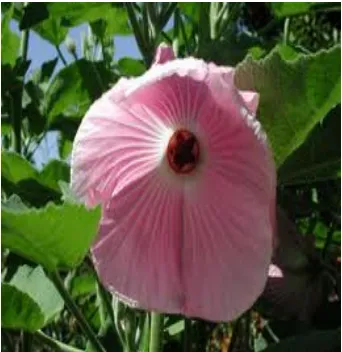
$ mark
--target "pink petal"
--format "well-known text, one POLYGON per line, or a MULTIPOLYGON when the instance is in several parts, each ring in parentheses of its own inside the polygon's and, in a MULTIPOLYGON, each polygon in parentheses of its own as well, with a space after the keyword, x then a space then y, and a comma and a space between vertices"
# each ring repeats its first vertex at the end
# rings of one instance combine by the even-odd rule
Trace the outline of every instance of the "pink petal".
POLYGON ((161 43, 158 47, 156 51, 154 60, 154 64, 162 64, 166 62, 174 59, 175 57, 172 47, 164 43, 161 43))
POLYGON ((259 103, 259 94, 255 92, 249 91, 241 91, 240 89, 239 93, 244 101, 245 104, 251 113, 255 115, 256 114, 259 103))
POLYGON ((160 178, 157 174, 153 173, 131 184, 122 192, 113 197, 104 214, 101 223, 99 234, 92 248, 92 253, 96 267, 104 284, 114 293, 122 297, 129 297, 128 303, 147 309, 173 313, 179 313, 183 294, 181 284, 180 270, 181 240, 182 193, 174 191, 161 182, 160 178))
POLYGON ((274 220, 272 210, 275 198, 275 167, 259 123, 249 112, 243 99, 233 84, 234 70, 207 64, 200 60, 189 58, 156 65, 139 78, 121 82, 119 88, 114 88, 95 103, 83 120, 75 141, 72 163, 72 186, 75 192, 89 204, 99 202, 103 204, 103 214, 99 234, 91 252, 103 283, 120 297, 143 308, 172 313, 179 313, 216 321, 232 320, 251 306, 263 289, 266 280, 271 257, 274 220), (165 157, 167 143, 173 131, 184 127, 197 136, 201 150, 201 160, 195 171, 188 175, 177 175, 170 168, 165 157))
POLYGON ((165 133, 165 127, 157 120, 153 120, 146 110, 142 110, 136 113, 132 109, 128 110, 109 99, 107 94, 94 103, 84 118, 75 138, 71 163, 71 186, 76 195, 90 206, 111 199, 114 192, 118 192, 127 185, 154 170, 160 162, 160 135, 165 133))

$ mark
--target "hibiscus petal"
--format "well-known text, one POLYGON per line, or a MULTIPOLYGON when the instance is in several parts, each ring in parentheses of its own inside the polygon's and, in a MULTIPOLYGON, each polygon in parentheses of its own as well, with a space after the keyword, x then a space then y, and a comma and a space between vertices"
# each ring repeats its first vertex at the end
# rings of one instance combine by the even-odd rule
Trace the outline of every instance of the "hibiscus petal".
POLYGON ((175 57, 172 47, 171 47, 164 43, 161 43, 158 47, 156 51, 154 60, 154 64, 162 64, 166 62, 174 59, 175 57))
POLYGON ((251 113, 254 115, 256 114, 259 103, 259 94, 255 92, 251 91, 242 91, 240 90, 239 92, 244 101, 245 104, 251 113))
POLYGON ((90 206, 110 199, 113 194, 132 182, 144 176, 158 165, 162 156, 160 151, 162 141, 160 139, 167 131, 158 119, 154 120, 150 116, 146 116, 147 111, 141 110, 138 115, 132 110, 128 110, 104 96, 94 103, 84 118, 75 138, 71 163, 71 186, 76 195, 90 206))
POLYGON ((182 199, 182 194, 169 188, 156 173, 152 173, 133 183, 114 196, 105 210, 102 219, 99 234, 92 248, 92 253, 97 271, 105 285, 114 293, 122 297, 129 297, 128 303, 132 302, 137 306, 147 309, 172 313, 179 312, 182 300, 182 291, 180 279, 180 246, 182 199))

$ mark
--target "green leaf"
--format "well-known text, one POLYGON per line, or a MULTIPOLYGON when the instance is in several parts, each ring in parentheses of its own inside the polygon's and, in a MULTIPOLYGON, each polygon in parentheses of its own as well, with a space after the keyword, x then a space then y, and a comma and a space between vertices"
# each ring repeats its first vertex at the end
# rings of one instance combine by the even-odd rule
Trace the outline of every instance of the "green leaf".
POLYGON ((81 262, 86 254, 97 232, 97 227, 100 216, 100 208, 88 210, 82 205, 65 203, 59 206, 50 203, 42 209, 29 208, 25 209, 21 207, 14 208, 10 201, 2 204, 2 245, 12 251, 41 265, 49 270, 55 270, 59 267, 73 268, 81 262))
POLYGON ((93 101, 101 96, 102 93, 107 90, 110 84, 114 82, 115 76, 108 70, 103 62, 91 62, 84 59, 81 59, 62 69, 52 80, 46 93, 46 100, 45 105, 49 124, 55 123, 59 116, 67 116, 76 117, 77 120, 81 119, 93 101))
POLYGON ((2 283, 2 287, 1 298, 3 302, 7 302, 2 307, 1 321, 2 327, 18 329, 22 329, 33 332, 43 327, 48 323, 63 309, 64 303, 62 298, 52 283, 45 274, 41 267, 32 268, 26 265, 20 267, 9 283, 2 283))
POLYGON ((57 160, 50 160, 39 174, 39 179, 41 183, 56 191, 60 192, 59 181, 61 180, 69 182, 70 174, 70 168, 68 164, 64 162, 57 160))
POLYGON ((183 319, 169 326, 166 330, 171 336, 179 334, 184 330, 184 319, 183 319))
POLYGON ((71 295, 76 298, 77 297, 85 295, 94 294, 96 293, 96 278, 94 274, 90 274, 86 273, 88 274, 84 274, 77 276, 74 277, 71 282, 71 295))
POLYGON ((31 179, 29 178, 35 179, 37 175, 37 172, 32 165, 26 159, 22 158, 19 154, 12 152, 2 151, 1 156, 1 176, 6 179, 14 183, 18 183, 24 179, 31 179))
POLYGON ((305 351, 316 352, 326 352, 339 351, 341 347, 341 333, 340 329, 336 330, 317 331, 304 335, 298 336, 294 336, 281 341, 278 343, 270 346, 263 352, 286 352, 290 351, 295 352, 301 352, 305 351))
POLYGON ((49 17, 49 12, 48 12, 46 3, 42 3, 38 2, 40 3, 28 3, 24 8, 21 20, 20 21, 19 26, 20 30, 28 29, 41 22, 49 17))
POLYGON ((18 329, 24 329, 31 332, 37 331, 39 329, 44 325, 44 316, 38 304, 27 294, 21 291, 17 288, 7 283, 1 283, 1 299, 3 303, 2 305, 1 318, 1 326, 5 328, 18 329))
POLYGON ((26 201, 31 204, 36 206, 40 206, 45 204, 49 201, 59 202, 61 197, 61 191, 58 182, 62 180, 69 183, 70 171, 69 166, 64 162, 56 160, 52 160, 40 171, 36 170, 33 165, 17 153, 12 152, 2 151, 1 158, 1 164, 2 168, 1 177, 3 189, 7 195, 17 194, 26 201))
POLYGON ((126 58, 121 58, 118 62, 119 69, 121 72, 123 76, 139 76, 143 74, 146 70, 146 68, 142 60, 132 59, 134 58, 124 57, 126 58))
POLYGON ((235 78, 237 88, 256 91, 260 93, 260 104, 258 112, 258 116, 266 132, 274 153, 276 163, 278 167, 285 161, 287 157, 305 141, 309 133, 316 124, 325 117, 328 112, 340 102, 341 79, 340 74, 340 62, 341 54, 339 45, 331 49, 308 55, 300 55, 294 60, 286 60, 276 47, 266 58, 256 61, 249 57, 237 66, 235 78))
MULTIPOLYGON (((86 22, 90 22, 105 18, 113 22, 120 22, 120 17, 126 19, 126 27, 124 31, 127 29, 128 30, 126 11, 121 7, 116 4, 109 3, 105 2, 96 2, 88 3, 76 2, 62 3, 52 2, 47 4, 48 9, 51 17, 56 18, 61 18, 63 26, 72 27, 79 25, 86 22)), ((118 26, 119 34, 124 34, 120 33, 120 29, 118 26)))
POLYGON ((51 321, 63 308, 64 302, 62 298, 52 282, 50 280, 45 274, 41 266, 34 268, 25 265, 20 267, 12 279, 10 284, 31 297, 39 306, 44 316, 44 325, 51 321))
POLYGON ((32 29, 36 32, 43 38, 50 42, 52 44, 57 46, 61 44, 65 39, 68 33, 68 28, 62 26, 61 24, 61 20, 62 19, 58 18, 49 17, 49 18, 41 22, 33 27, 32 29))
POLYGON ((180 9, 184 14, 195 22, 198 22, 199 20, 199 6, 197 3, 189 2, 183 2, 178 5, 180 9))
POLYGON ((14 67, 19 49, 20 43, 20 39, 18 35, 12 32, 9 25, 12 18, 14 9, 14 5, 12 5, 2 17, 1 28, 1 64, 9 64, 14 67))
POLYGON ((213 61, 219 65, 229 65, 234 66, 242 60, 248 53, 250 49, 256 46, 260 45, 260 40, 245 33, 237 34, 233 33, 235 34, 227 38, 220 40, 208 41, 202 46, 201 55, 205 60, 209 61, 213 61))
POLYGON ((33 82, 37 84, 44 83, 50 80, 51 77, 55 69, 58 62, 58 58, 56 57, 55 59, 44 62, 41 67, 37 69, 32 73, 32 77, 31 78, 33 82))
POLYGON ((131 30, 128 24, 128 20, 126 11, 122 8, 112 7, 104 12, 101 17, 97 20, 91 23, 92 29, 96 35, 100 38, 110 38, 114 35, 121 35, 130 34, 131 30))
POLYGON ((285 17, 301 15, 313 10, 319 10, 317 9, 323 10, 323 9, 328 11, 333 8, 340 8, 340 3, 324 2, 271 2, 270 6, 273 13, 277 18, 283 18, 285 17))
POLYGON ((271 8, 275 16, 279 18, 285 17, 302 14, 308 12, 313 4, 309 2, 278 2, 276 3, 271 3, 271 8))
POLYGON ((63 134, 60 134, 60 136, 58 140, 59 154, 61 159, 66 159, 71 155, 73 143, 69 140, 65 138, 63 134))
POLYGON ((279 169, 279 183, 289 185, 300 184, 338 178, 340 177, 341 169, 341 151, 340 147, 341 141, 341 114, 340 105, 332 110, 324 120, 314 128, 307 139, 285 162, 279 169))

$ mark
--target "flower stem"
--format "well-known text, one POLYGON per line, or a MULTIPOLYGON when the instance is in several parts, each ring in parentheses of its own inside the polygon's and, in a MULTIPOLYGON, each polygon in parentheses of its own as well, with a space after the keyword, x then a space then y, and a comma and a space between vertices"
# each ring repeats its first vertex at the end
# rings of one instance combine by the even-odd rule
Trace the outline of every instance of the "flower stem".
MULTIPOLYGON (((20 154, 22 147, 21 135, 22 111, 22 101, 24 86, 24 77, 22 77, 21 86, 13 99, 12 104, 12 110, 13 136, 13 146, 15 151, 20 154)), ((29 29, 22 31, 21 35, 20 50, 20 57, 23 64, 26 62, 27 58, 28 47, 29 35, 29 29)))
POLYGON ((285 20, 284 24, 283 37, 283 41, 284 45, 288 45, 289 44, 290 28, 290 19, 288 16, 285 20))
POLYGON ((192 323, 190 319, 186 318, 184 320, 184 339, 183 350, 184 352, 188 352, 191 351, 192 335, 192 323))
POLYGON ((51 278, 62 297, 67 307, 77 320, 81 328, 97 352, 105 352, 104 348, 101 344, 96 335, 77 306, 67 290, 66 289, 62 280, 57 271, 51 273, 51 278))
POLYGON ((164 318, 163 314, 155 313, 157 312, 152 312, 151 315, 151 324, 150 345, 150 352, 160 352, 162 351, 163 331, 163 324, 164 318))
POLYGON ((54 350, 52 351, 65 352, 84 352, 83 350, 76 348, 73 347, 69 345, 56 340, 45 334, 41 331, 37 331, 34 335, 34 337, 45 345, 50 347, 54 350))
POLYGON ((56 45, 55 47, 59 57, 60 58, 64 65, 65 66, 67 66, 67 62, 62 53, 59 46, 60 45, 56 45))

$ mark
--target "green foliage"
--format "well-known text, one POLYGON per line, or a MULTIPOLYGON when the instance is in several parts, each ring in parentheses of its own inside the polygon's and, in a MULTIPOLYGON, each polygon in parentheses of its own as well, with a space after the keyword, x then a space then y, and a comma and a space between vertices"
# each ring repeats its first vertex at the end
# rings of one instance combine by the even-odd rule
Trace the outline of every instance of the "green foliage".
POLYGON ((10 250, 38 263, 47 269, 52 271, 58 268, 72 268, 80 264, 96 234, 100 213, 100 209, 87 210, 81 205, 65 203, 59 206, 50 203, 42 209, 28 208, 24 208, 10 198, 8 202, 3 203, 2 208, 2 245, 10 250))
POLYGON ((60 202, 61 194, 60 188, 58 182, 61 180, 68 182, 70 171, 69 166, 63 162, 55 160, 50 161, 41 171, 37 171, 29 162, 16 153, 3 151, 1 157, 2 176, 1 176, 3 189, 8 195, 15 194, 19 195, 25 201, 35 206, 40 206, 45 204, 50 201, 60 202))
POLYGON ((301 147, 294 152, 291 156, 279 169, 279 182, 282 184, 304 184, 310 182, 315 182, 330 179, 340 178, 341 160, 341 151, 340 147, 341 141, 341 125, 340 106, 332 110, 324 119, 321 123, 317 124, 301 147))
POLYGON ((21 266, 9 283, 2 284, 2 300, 7 303, 3 305, 2 320, 2 327, 15 328, 21 328, 30 331, 35 331, 41 328, 48 323, 62 310, 64 303, 62 298, 52 283, 45 274, 41 267, 32 268, 28 266, 21 266))
POLYGON ((73 138, 77 127, 80 120, 88 109, 93 101, 100 97, 116 80, 116 75, 110 72, 106 67, 105 62, 92 62, 84 59, 80 59, 59 71, 57 75, 52 80, 47 90, 45 97, 45 112, 48 124, 51 129, 57 129, 62 131, 73 140, 73 138))
POLYGON ((15 64, 19 49, 20 43, 20 39, 18 35, 12 32, 9 26, 11 18, 12 19, 14 8, 13 4, 8 11, 5 13, 2 19, 1 26, 1 42, 6 44, 1 46, 1 61, 2 65, 5 64, 10 64, 12 67, 15 64))
POLYGON ((127 58, 123 58, 118 61, 119 70, 123 76, 139 76, 145 72, 146 68, 142 61, 126 57, 127 58))
POLYGON ((317 122, 323 119, 328 112, 340 102, 341 81, 339 64, 341 59, 340 47, 338 46, 326 51, 322 51, 316 54, 306 55, 300 55, 294 60, 288 60, 282 57, 278 50, 274 50, 264 59, 256 61, 249 57, 238 65, 236 75, 236 84, 241 89, 256 91, 260 93, 260 105, 258 114, 272 146, 276 162, 279 167, 293 151, 301 145, 317 122))
POLYGON ((1 326, 5 328, 18 329, 22 329, 34 332, 44 325, 44 316, 37 303, 27 294, 21 291, 15 287, 9 284, 3 283, 1 286, 1 300, 4 302, 1 315, 1 326))

